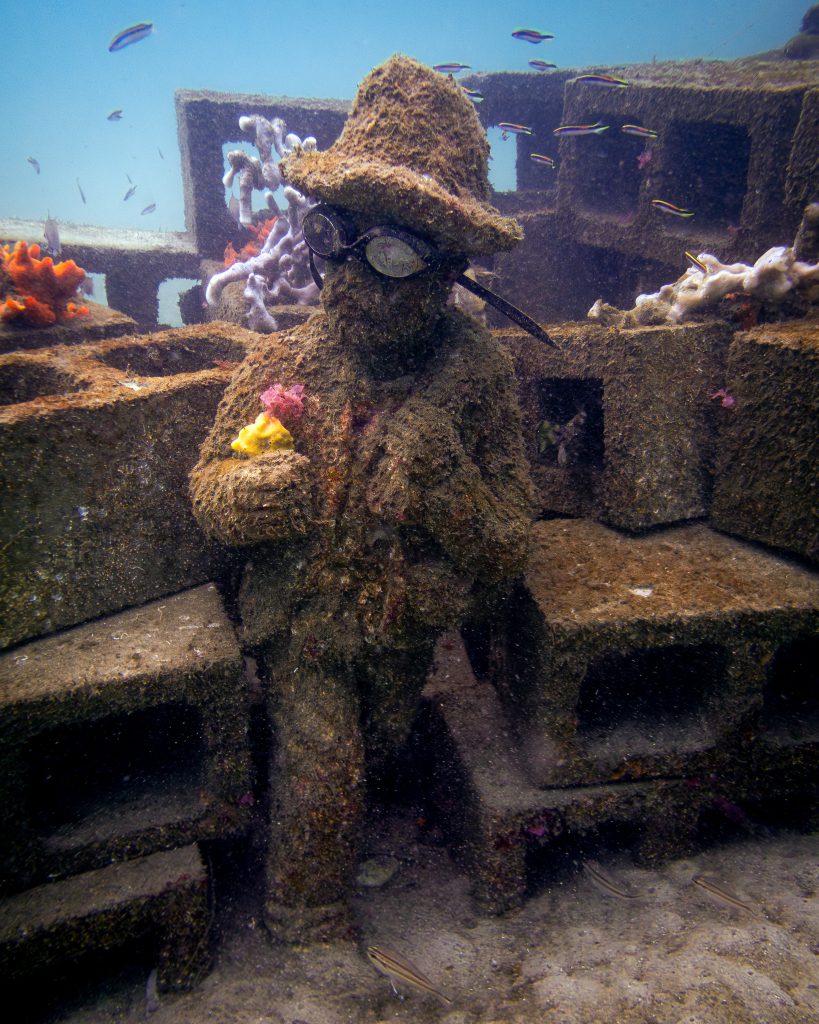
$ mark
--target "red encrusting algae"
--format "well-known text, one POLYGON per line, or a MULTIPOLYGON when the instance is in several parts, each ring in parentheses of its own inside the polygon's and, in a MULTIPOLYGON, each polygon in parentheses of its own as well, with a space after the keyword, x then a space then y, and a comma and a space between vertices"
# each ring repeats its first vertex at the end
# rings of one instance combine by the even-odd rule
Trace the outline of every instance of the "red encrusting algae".
POLYGON ((259 255, 266 239, 278 219, 275 216, 256 225, 245 226, 253 238, 245 244, 238 253, 232 243, 229 241, 224 251, 224 267, 226 268, 238 261, 244 261, 255 256, 259 255))
POLYGON ((40 258, 40 246, 20 240, 12 249, 8 246, 0 247, 0 287, 4 293, 0 307, 0 318, 5 321, 31 326, 48 326, 62 320, 88 314, 88 307, 74 303, 79 286, 87 275, 73 260, 63 261, 55 265, 50 257, 40 258))

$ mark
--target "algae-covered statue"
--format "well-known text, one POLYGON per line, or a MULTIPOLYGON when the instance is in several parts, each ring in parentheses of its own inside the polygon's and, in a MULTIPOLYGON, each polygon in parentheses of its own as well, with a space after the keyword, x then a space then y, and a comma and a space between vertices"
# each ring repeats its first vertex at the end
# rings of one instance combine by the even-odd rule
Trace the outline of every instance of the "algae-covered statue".
MULTIPOLYGON (((316 277, 323 271, 322 308, 300 327, 263 337, 230 381, 190 482, 195 516, 211 536, 246 549, 247 559, 238 599, 245 644, 262 658, 270 679, 270 711, 276 737, 264 921, 275 936, 300 941, 341 935, 348 925, 346 902, 367 785, 388 785, 430 667, 436 637, 461 620, 488 589, 511 579, 524 569, 532 504, 511 361, 487 329, 446 302, 470 255, 509 249, 520 239, 520 228, 488 205, 488 144, 474 109, 455 81, 398 55, 365 78, 339 140, 325 152, 296 151, 281 162, 286 180, 319 202, 303 220, 316 277)), ((535 324, 493 295, 491 300, 547 341, 535 324)))

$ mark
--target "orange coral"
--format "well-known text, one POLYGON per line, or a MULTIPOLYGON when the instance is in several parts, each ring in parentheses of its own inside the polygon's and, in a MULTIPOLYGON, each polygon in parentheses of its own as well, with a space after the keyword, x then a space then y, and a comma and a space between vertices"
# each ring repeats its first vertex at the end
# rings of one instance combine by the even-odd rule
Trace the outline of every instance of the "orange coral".
POLYGON ((238 253, 230 241, 224 251, 224 268, 229 267, 238 260, 243 261, 258 255, 266 239, 278 219, 275 216, 256 225, 250 225, 245 228, 251 234, 252 239, 246 243, 238 253))
POLYGON ((0 307, 0 318, 33 326, 47 326, 60 320, 89 313, 87 306, 78 306, 70 300, 76 298, 77 289, 87 274, 72 260, 61 262, 55 265, 50 257, 40 258, 40 246, 35 244, 29 245, 24 241, 18 241, 12 251, 7 245, 1 248, 3 278, 18 297, 7 296, 0 307))

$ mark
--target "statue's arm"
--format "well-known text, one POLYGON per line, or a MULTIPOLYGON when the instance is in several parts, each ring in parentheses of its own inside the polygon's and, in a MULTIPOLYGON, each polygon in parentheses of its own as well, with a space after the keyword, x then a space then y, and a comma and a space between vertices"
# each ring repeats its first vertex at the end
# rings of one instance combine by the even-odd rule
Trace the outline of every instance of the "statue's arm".
POLYGON ((370 508, 386 519, 423 527, 459 568, 490 584, 519 574, 525 566, 533 507, 532 488, 520 433, 520 417, 512 381, 488 376, 465 404, 476 411, 465 418, 464 407, 456 402, 446 405, 445 388, 436 387, 435 394, 411 397, 393 419, 383 443, 383 454, 375 469, 370 488, 370 508))
POLYGON ((293 450, 275 450, 251 457, 237 455, 230 447, 241 428, 252 422, 260 411, 259 394, 269 382, 270 371, 260 371, 249 358, 230 382, 219 406, 214 424, 201 449, 199 460, 190 475, 189 489, 194 515, 206 534, 228 545, 245 545, 269 541, 288 540, 308 533, 313 517, 313 475, 309 459, 293 450))

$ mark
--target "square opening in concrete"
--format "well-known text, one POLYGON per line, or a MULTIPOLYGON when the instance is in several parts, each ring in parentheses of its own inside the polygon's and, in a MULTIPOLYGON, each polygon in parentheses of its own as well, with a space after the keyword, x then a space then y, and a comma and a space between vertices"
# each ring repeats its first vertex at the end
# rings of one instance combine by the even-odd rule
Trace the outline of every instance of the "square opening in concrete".
POLYGON ((71 849, 190 817, 191 807, 197 807, 205 776, 205 747, 200 710, 187 704, 171 704, 103 717, 94 721, 65 724, 38 734, 28 747, 28 802, 38 832, 48 849, 71 849))
POLYGON ((751 141, 746 129, 738 125, 713 123, 676 123, 667 130, 664 164, 662 174, 662 193, 655 196, 692 211, 695 218, 682 218, 658 212, 669 232, 688 235, 694 227, 699 235, 710 232, 724 233, 739 226, 743 204, 746 195, 751 141))
POLYGON ((67 1013, 85 1010, 94 1014, 98 1008, 94 1005, 105 999, 127 999, 129 990, 145 990, 148 977, 157 963, 157 944, 153 935, 145 934, 133 937, 126 933, 119 939, 112 936, 113 948, 92 947, 89 951, 78 947, 73 955, 47 960, 7 980, 7 993, 13 1004, 24 1009, 20 1020, 35 1022, 58 1020, 67 1013))
POLYGON ((86 385, 54 367, 39 362, 6 362, 0 368, 0 406, 4 406, 27 402, 40 397, 76 393, 85 389, 86 385))
POLYGON ((800 740, 819 737, 819 642, 819 638, 811 636, 802 636, 781 647, 772 661, 764 690, 763 719, 769 738, 800 740))
MULTIPOLYGON (((636 218, 641 180, 643 173, 639 158, 644 149, 643 141, 621 132, 621 124, 625 122, 609 118, 610 129, 600 136, 584 137, 568 140, 577 148, 574 168, 582 212, 617 221, 626 225, 636 218)), ((583 123, 593 123, 598 119, 591 115, 583 123)))
POLYGON ((603 395, 602 381, 594 378, 545 378, 540 382, 539 391, 540 416, 537 429, 538 458, 543 464, 568 468, 584 466, 597 469, 602 468, 604 456, 604 427, 602 401, 603 395))
POLYGON ((242 346, 225 341, 214 341, 204 337, 182 341, 170 341, 160 344, 150 342, 133 344, 115 348, 99 356, 100 361, 127 374, 148 377, 163 377, 215 368, 224 362, 237 363, 244 359, 245 351, 242 346))
POLYGON ((710 645, 690 646, 674 645, 666 647, 642 649, 625 654, 606 653, 591 661, 580 688, 576 710, 578 739, 597 756, 660 755, 669 750, 688 751, 701 749, 714 741, 708 712, 712 695, 724 687, 727 660, 723 649, 710 645))

